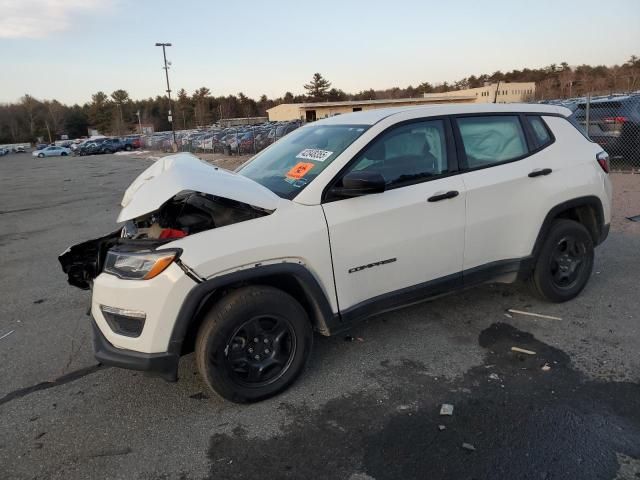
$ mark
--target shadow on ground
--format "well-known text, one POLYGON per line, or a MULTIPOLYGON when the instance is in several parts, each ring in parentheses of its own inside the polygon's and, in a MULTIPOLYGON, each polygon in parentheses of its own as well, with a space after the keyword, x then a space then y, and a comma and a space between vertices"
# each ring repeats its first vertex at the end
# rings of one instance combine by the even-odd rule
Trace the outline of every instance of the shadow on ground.
MULTIPOLYGON (((249 438, 241 427, 230 434, 215 434, 210 441, 211 478, 240 479, 248 478, 417 479, 612 479, 620 469, 619 458, 640 459, 640 384, 625 382, 590 381, 573 368, 566 354, 507 324, 497 322, 479 334, 479 344, 487 350, 484 364, 473 368, 455 382, 428 376, 422 364, 406 361, 394 364, 383 361, 373 377, 385 387, 382 394, 361 393, 334 400, 317 410, 282 405, 292 419, 281 435, 269 439, 249 438), (439 416, 441 403, 451 403, 455 407, 453 416, 439 416), (512 345, 534 351, 534 355, 511 352, 512 345)), ((632 478, 640 478, 632 466, 632 478)))

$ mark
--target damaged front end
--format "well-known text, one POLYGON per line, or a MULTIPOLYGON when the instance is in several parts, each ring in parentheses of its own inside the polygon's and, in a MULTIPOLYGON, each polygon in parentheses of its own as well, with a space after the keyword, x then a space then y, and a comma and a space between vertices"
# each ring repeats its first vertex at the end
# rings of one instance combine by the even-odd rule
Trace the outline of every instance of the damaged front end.
POLYGON ((80 243, 69 248, 58 257, 63 270, 67 275, 69 284, 82 289, 89 289, 94 278, 104 271, 122 278, 140 280, 149 279, 161 272, 160 268, 178 260, 180 253, 179 249, 161 249, 163 245, 194 234, 265 216, 272 212, 239 202, 199 192, 181 192, 162 205, 159 210, 125 222, 122 228, 102 237, 80 243), (146 265, 157 270, 145 270, 146 265))
MULTIPOLYGON (((189 154, 178 154, 160 159, 141 174, 126 191, 122 201, 122 209, 117 220, 125 223, 121 229, 99 238, 83 242, 69 248, 58 257, 64 273, 68 275, 68 283, 82 289, 91 289, 92 281, 103 271, 126 279, 141 280, 152 278, 174 261, 179 261, 180 249, 161 248, 166 244, 194 234, 265 216, 274 211, 279 199, 273 192, 245 177, 208 164, 189 154)), ((189 274, 193 273, 187 267, 180 265, 189 274)))

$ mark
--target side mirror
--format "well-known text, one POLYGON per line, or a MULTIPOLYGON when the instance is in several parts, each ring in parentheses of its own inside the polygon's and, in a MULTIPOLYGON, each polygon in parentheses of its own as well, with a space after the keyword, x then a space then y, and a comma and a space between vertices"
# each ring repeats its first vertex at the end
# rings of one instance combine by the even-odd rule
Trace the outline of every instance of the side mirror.
POLYGON ((333 187, 330 192, 337 197, 354 197, 372 194, 381 193, 385 191, 386 183, 384 178, 379 172, 353 171, 345 175, 342 179, 342 187, 333 187))

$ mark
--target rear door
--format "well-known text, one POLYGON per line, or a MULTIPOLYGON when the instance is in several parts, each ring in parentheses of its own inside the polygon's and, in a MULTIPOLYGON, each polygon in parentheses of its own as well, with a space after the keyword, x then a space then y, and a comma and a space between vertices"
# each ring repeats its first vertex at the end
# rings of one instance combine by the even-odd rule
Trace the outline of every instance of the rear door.
POLYGON ((482 114, 456 117, 455 130, 462 163, 466 171, 462 176, 467 193, 467 217, 464 260, 465 281, 472 283, 478 279, 474 275, 492 274, 511 271, 519 267, 518 262, 531 254, 533 243, 540 227, 539 217, 548 204, 545 200, 557 186, 557 174, 553 176, 555 165, 551 154, 537 154, 553 142, 553 137, 544 124, 537 124, 549 135, 537 144, 526 116, 517 114, 482 114))
MULTIPOLYGON (((336 199, 322 203, 328 225, 337 294, 340 310, 344 315, 352 312, 379 311, 418 299, 430 285, 448 288, 461 281, 462 258, 464 247, 465 207, 465 187, 457 169, 454 146, 448 119, 421 119, 392 127, 381 134, 359 153, 341 175, 354 171, 366 171, 380 173, 386 180, 386 192, 361 197, 336 199)), ((339 177, 334 184, 341 186, 339 177)))

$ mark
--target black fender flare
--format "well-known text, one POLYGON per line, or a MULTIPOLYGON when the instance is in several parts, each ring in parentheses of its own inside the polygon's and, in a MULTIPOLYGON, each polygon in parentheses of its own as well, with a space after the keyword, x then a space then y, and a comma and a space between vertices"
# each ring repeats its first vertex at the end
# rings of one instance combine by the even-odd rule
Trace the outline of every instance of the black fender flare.
POLYGON ((596 196, 593 195, 589 196, 578 197, 561 203, 552 208, 547 214, 542 224, 535 242, 532 253, 533 259, 537 258, 539 252, 549 231, 554 220, 563 212, 578 207, 592 207, 596 215, 596 224, 588 228, 593 236, 594 240, 594 245, 598 245, 603 242, 608 232, 607 226, 604 223, 604 212, 601 199, 596 196))
POLYGON ((190 326, 210 297, 219 289, 246 282, 251 283, 261 283, 277 277, 286 277, 295 281, 304 295, 304 302, 308 308, 314 329, 324 335, 330 335, 340 321, 338 314, 334 314, 327 298, 319 283, 307 268, 301 264, 284 262, 270 265, 259 265, 212 278, 201 282, 188 293, 178 313, 172 332, 168 348, 168 352, 180 355, 190 326))

